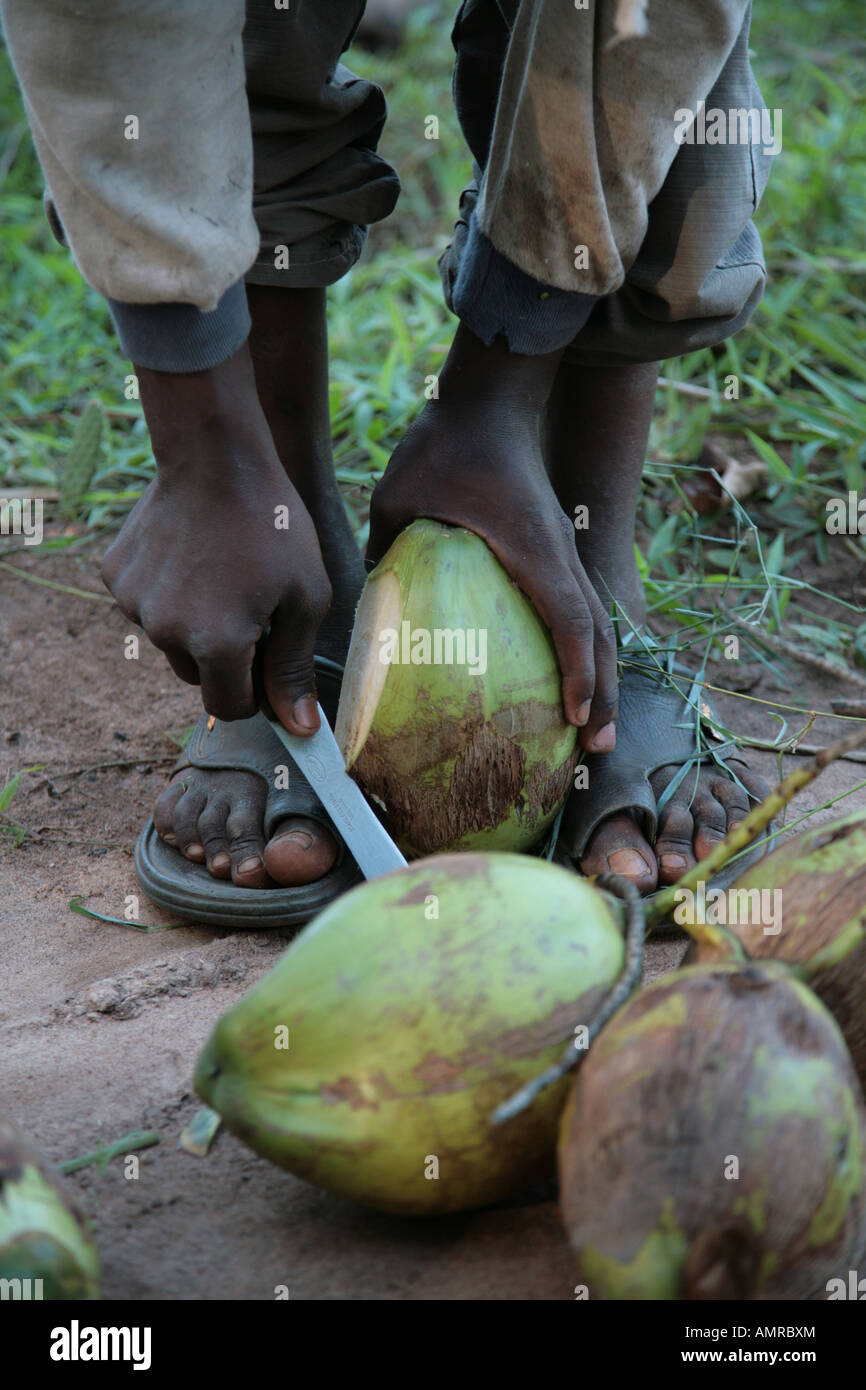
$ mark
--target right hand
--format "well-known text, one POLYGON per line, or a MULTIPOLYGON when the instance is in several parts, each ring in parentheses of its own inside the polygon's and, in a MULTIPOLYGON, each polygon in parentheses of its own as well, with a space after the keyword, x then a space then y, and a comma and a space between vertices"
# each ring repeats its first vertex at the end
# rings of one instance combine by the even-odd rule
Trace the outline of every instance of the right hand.
POLYGON ((217 390, 216 408, 202 409, 205 372, 185 377, 139 370, 142 395, 159 471, 132 510, 103 560, 102 577, 123 612, 164 652, 177 676, 201 687, 204 710, 226 721, 248 717, 257 711, 251 670, 257 644, 268 625, 271 629, 264 648, 264 684, 275 715, 290 732, 309 736, 318 726, 313 659, 316 634, 330 603, 331 591, 312 520, 280 463, 249 375, 232 360, 213 371, 228 377, 229 390, 217 390), (289 529, 277 527, 278 508, 288 508, 289 529))

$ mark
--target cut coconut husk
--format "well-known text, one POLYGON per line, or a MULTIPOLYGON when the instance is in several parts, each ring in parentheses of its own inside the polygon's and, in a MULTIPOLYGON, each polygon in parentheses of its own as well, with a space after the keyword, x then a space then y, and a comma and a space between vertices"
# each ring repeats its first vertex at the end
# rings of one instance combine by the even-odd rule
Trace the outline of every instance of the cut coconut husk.
POLYGON ((551 826, 572 786, 578 733, 563 717, 560 670, 550 635, 527 598, 515 586, 481 538, 468 531, 421 519, 402 533, 367 580, 356 615, 335 729, 348 768, 365 792, 384 810, 389 830, 408 857, 453 850, 526 851, 537 845, 551 826))
MULTIPOLYGON (((751 959, 773 959, 791 964, 830 1009, 841 1029, 861 1080, 866 1087, 866 811, 858 811, 844 818, 803 831, 745 871, 730 888, 714 911, 751 959)), ((723 940, 692 942, 686 957, 687 963, 723 958, 730 947, 723 940)))
POLYGON ((604 1029, 578 1072, 563 1118, 559 1146, 560 1197, 565 1222, 590 1298, 643 1300, 825 1298, 827 1281, 857 1267, 866 1253, 866 1115, 856 1075, 836 1023, 815 995, 780 965, 697 965, 667 975, 631 999, 604 1029))
POLYGON ((73 1191, 35 1146, 10 1122, 0 1116, 0 1280, 17 1282, 14 1297, 38 1299, 93 1299, 98 1297, 99 1259, 73 1191))
MULTIPOLYGON (((262 1155, 306 1180, 365 1205, 405 1214, 431 1214, 477 1207, 509 1196, 553 1168, 557 1125, 569 1080, 550 1087, 537 1105, 504 1126, 491 1126, 493 1108, 540 1068, 558 1060, 566 1039, 587 1026, 622 974, 625 952, 619 905, 588 883, 546 861, 513 855, 464 854, 431 858, 361 885, 339 899, 298 936, 278 965, 220 1020, 197 1065, 195 1083, 199 1093, 236 1135, 262 1155)), ((640 911, 635 936, 640 943, 644 928, 640 911)))

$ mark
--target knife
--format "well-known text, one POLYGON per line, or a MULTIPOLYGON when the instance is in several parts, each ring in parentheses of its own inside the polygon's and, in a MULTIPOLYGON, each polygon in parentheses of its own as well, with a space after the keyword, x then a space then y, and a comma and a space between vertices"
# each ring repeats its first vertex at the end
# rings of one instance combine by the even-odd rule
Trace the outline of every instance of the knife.
POLYGON ((260 695, 260 708, 274 732, 311 785, 356 861, 364 877, 368 880, 407 866, 407 861, 376 816, 360 789, 346 771, 344 758, 321 706, 318 705, 320 727, 313 735, 302 737, 288 732, 276 718, 265 697, 260 695))

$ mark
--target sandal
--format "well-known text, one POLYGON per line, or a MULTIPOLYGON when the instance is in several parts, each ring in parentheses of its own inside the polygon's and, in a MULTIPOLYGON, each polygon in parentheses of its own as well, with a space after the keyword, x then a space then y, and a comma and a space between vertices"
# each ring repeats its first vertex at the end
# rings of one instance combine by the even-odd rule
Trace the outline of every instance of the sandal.
MULTIPOLYGON (((698 767, 713 761, 744 789, 753 803, 758 799, 744 786, 733 765, 748 766, 743 758, 733 755, 738 744, 723 733, 698 677, 674 661, 674 653, 640 638, 641 647, 625 645, 619 651, 621 673, 617 741, 612 754, 585 754, 590 796, 571 796, 560 824, 554 859, 577 871, 590 839, 600 823, 616 813, 634 813, 648 844, 655 845, 659 814, 690 772, 697 776, 698 767), (650 784, 650 775, 659 768, 679 764, 679 769, 657 801, 650 784)), ((713 889, 724 889, 764 853, 764 839, 776 828, 773 822, 762 837, 737 856, 712 878, 713 889)), ((661 923, 655 930, 663 934, 681 929, 661 923)), ((661 888, 644 899, 651 903, 661 888)))
MULTIPOLYGON (((187 920, 217 926, 252 929, 302 925, 364 878, 309 784, 294 764, 260 712, 246 720, 224 722, 202 714, 172 773, 187 767, 252 771, 264 779, 269 787, 263 824, 266 840, 280 820, 293 815, 315 820, 328 827, 339 845, 337 860, 327 874, 312 883, 266 889, 249 889, 212 877, 203 865, 188 860, 160 838, 151 817, 137 841, 134 859, 138 879, 145 892, 156 903, 187 920), (276 790, 273 785, 274 767, 288 763, 291 767, 288 790, 276 790)), ((343 668, 326 658, 315 657, 318 698, 330 722, 335 718, 343 668)))

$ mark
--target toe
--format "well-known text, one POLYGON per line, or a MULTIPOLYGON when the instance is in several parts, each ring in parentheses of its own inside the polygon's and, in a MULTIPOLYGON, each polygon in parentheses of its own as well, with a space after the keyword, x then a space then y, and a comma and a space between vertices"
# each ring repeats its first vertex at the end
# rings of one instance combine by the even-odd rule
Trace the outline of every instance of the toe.
MULTIPOLYGON (((766 796, 769 790, 768 784, 750 769, 737 765, 736 772, 743 786, 731 778, 719 776, 712 784, 712 790, 715 798, 724 808, 726 819, 726 832, 735 829, 746 817, 756 804, 766 796)), ((764 846, 764 853, 768 847, 764 846)))
POLYGON ((198 820, 198 835, 205 852, 205 857, 208 870, 215 878, 226 880, 231 877, 231 861, 229 841, 226 825, 231 804, 222 796, 210 797, 198 820))
POLYGON ((181 795, 174 805, 172 816, 172 828, 179 850, 189 859, 194 862, 204 862, 205 852, 199 838, 198 825, 199 816, 206 806, 207 800, 206 792, 200 786, 189 786, 181 795))
POLYGON ((272 886, 263 859, 265 845, 262 826, 262 806, 258 800, 245 798, 234 802, 226 821, 226 829, 228 837, 232 879, 236 885, 251 888, 263 888, 272 886))
POLYGON ((338 847, 333 835, 325 826, 313 820, 301 818, 290 818, 280 823, 264 851, 264 863, 270 877, 282 885, 299 885, 316 881, 331 869, 337 857, 338 847))
POLYGON ((695 862, 693 851, 694 822, 692 814, 687 805, 672 799, 661 813, 655 849, 659 867, 659 883, 674 884, 695 862))
POLYGON ((184 788, 181 781, 173 781, 162 792, 155 803, 153 813, 154 823, 159 836, 170 845, 177 845, 177 839, 173 827, 173 819, 174 809, 177 803, 184 794, 184 788))
POLYGON ((702 788, 696 796, 691 807, 694 826, 693 848, 695 857, 699 861, 707 857, 725 835, 727 827, 727 820, 725 808, 708 789, 702 788))
POLYGON ((650 892, 656 887, 657 879, 656 861, 653 852, 634 819, 629 814, 617 814, 602 822, 591 838, 580 864, 583 874, 592 875, 607 872, 615 873, 629 880, 644 894, 650 892))

